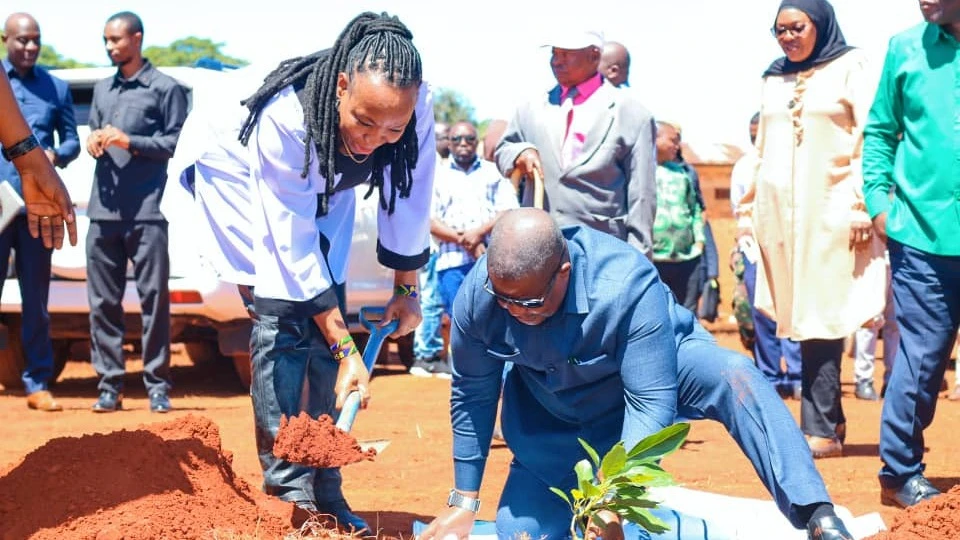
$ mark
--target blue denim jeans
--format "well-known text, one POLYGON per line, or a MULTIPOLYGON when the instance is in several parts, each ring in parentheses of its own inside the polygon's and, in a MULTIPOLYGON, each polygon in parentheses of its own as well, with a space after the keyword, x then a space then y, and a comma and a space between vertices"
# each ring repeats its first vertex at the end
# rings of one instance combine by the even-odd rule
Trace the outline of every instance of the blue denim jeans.
POLYGON ((254 411, 255 433, 258 454, 264 476, 263 487, 264 492, 309 510, 316 510, 317 504, 343 499, 341 488, 342 480, 339 468, 314 468, 291 463, 275 457, 272 451, 279 427, 281 415, 294 416, 305 410, 313 419, 322 414, 328 414, 336 420, 338 415, 335 405, 336 396, 334 390, 338 370, 338 366, 333 360, 325 339, 312 319, 254 314, 248 302, 254 322, 251 337, 252 372, 251 395, 254 411))
POLYGON ((435 269, 438 253, 432 253, 427 264, 419 271, 420 300, 422 315, 422 321, 415 331, 414 338, 414 353, 416 358, 431 358, 440 354, 443 349, 443 339, 441 333, 441 329, 443 310, 443 305, 438 286, 438 279, 435 269))
POLYGON ((473 267, 476 261, 456 267, 448 268, 437 272, 437 276, 443 308, 448 314, 452 316, 452 306, 458 292, 465 277, 473 267))

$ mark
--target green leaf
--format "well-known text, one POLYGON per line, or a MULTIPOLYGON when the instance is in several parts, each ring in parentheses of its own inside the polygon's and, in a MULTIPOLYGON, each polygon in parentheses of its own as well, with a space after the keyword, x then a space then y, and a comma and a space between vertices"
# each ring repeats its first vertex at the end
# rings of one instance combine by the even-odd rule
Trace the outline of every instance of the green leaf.
POLYGON ((582 491, 575 488, 571 490, 571 495, 573 496, 574 500, 578 502, 584 499, 584 495, 582 491))
POLYGON ((591 464, 587 459, 578 461, 574 468, 577 478, 582 490, 584 483, 591 483, 594 479, 594 471, 591 464))
POLYGON ((627 460, 627 456, 626 451, 622 443, 616 443, 604 457, 600 466, 600 472, 602 477, 605 481, 614 477, 622 471, 627 460))
POLYGON ((649 510, 628 508, 621 515, 629 521, 638 525, 644 529, 650 532, 659 534, 670 530, 667 524, 652 514, 649 510))
POLYGON ((590 446, 584 439, 578 438, 579 442, 586 452, 594 464, 595 467, 600 467, 600 459, 598 454, 595 449, 590 446))
POLYGON ((640 460, 659 459, 676 451, 684 442, 689 432, 690 426, 688 423, 678 423, 667 427, 654 434, 651 435, 638 442, 628 453, 628 458, 640 460))
POLYGON ((569 506, 574 507, 570 500, 566 493, 559 489, 554 487, 550 487, 550 490, 564 500, 569 506))
POLYGON ((604 493, 600 488, 589 481, 581 483, 580 487, 583 492, 586 499, 592 499, 597 500, 601 499, 604 493))

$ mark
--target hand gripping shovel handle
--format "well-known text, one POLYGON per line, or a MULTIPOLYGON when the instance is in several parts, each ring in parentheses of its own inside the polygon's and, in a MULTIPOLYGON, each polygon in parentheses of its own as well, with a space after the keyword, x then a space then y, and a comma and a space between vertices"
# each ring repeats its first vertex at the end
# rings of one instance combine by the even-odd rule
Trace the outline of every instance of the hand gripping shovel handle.
MULTIPOLYGON (((379 327, 379 323, 382 319, 385 311, 383 308, 375 308, 365 307, 360 309, 360 323, 369 331, 370 336, 362 353, 364 364, 368 372, 372 371, 381 348, 387 336, 396 331, 399 325, 399 320, 393 320, 383 328, 379 327), (377 318, 371 319, 371 315, 377 318)), ((347 397, 341 410, 336 426, 344 432, 350 431, 360 407, 360 393, 353 390, 347 397)))
MULTIPOLYGON (((539 209, 543 209, 544 203, 544 183, 540 172, 534 169, 532 181, 533 187, 533 206, 539 209)), ((515 191, 519 192, 519 186, 522 174, 521 176, 519 169, 514 169, 510 179, 514 187, 515 191)))

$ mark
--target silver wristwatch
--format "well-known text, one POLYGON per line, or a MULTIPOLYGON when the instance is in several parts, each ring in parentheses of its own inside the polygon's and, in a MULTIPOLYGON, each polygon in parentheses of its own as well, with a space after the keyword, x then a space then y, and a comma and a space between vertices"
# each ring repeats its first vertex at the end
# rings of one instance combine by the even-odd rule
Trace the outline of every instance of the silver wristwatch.
POLYGON ((478 513, 480 506, 480 500, 466 496, 452 488, 447 501, 448 506, 462 508, 470 511, 474 513, 478 513))

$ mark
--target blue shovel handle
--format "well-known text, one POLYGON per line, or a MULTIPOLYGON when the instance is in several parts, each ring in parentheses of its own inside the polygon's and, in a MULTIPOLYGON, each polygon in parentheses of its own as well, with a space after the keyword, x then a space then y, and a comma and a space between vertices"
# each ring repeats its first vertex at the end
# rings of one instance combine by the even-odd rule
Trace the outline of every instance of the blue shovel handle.
MULTIPOLYGON (((362 354, 364 364, 368 372, 372 372, 375 363, 386 337, 396 331, 399 325, 399 320, 392 320, 385 326, 381 328, 379 324, 385 312, 384 308, 365 307, 360 310, 359 318, 362 325, 371 333, 362 354)), ((336 427, 349 433, 360 407, 360 393, 355 391, 348 394, 340 413, 336 427)))

